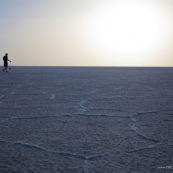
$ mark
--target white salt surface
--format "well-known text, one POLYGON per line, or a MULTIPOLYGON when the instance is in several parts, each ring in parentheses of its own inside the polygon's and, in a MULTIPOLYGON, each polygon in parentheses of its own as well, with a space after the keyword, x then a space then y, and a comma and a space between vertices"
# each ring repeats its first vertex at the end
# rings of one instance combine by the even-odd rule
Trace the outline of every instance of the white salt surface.
POLYGON ((173 68, 114 68, 46 67, 13 67, 9 74, 0 73, 0 172, 3 173, 146 173, 155 172, 153 173, 173 172, 173 83, 172 79, 173 75, 173 68))

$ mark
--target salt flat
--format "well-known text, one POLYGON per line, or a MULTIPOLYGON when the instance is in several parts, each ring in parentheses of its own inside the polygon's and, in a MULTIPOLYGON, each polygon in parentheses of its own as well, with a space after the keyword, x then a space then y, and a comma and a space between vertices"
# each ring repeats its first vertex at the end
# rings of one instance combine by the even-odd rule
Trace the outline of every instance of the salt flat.
POLYGON ((153 173, 173 172, 173 83, 172 79, 173 75, 173 68, 122 68, 70 67, 13 67, 8 74, 0 73, 0 173, 146 173, 155 172, 153 173))

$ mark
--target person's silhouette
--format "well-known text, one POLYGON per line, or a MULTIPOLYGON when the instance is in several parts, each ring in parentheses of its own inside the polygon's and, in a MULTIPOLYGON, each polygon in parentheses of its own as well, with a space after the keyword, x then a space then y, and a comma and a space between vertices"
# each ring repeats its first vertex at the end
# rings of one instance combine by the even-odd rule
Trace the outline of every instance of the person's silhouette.
POLYGON ((8 67, 8 61, 12 62, 11 61, 11 60, 8 59, 8 55, 7 52, 3 58, 4 63, 4 67, 3 72, 6 72, 4 71, 8 72, 8 69, 7 71, 8 67))

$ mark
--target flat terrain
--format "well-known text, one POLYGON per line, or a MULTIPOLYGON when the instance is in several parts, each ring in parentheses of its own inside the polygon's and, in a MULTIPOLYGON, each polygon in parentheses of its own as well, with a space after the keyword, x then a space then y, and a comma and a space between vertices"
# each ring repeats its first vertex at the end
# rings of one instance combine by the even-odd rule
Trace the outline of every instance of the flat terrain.
POLYGON ((173 68, 114 68, 48 67, 13 67, 8 74, 1 72, 0 77, 0 172, 3 173, 152 173, 173 173, 173 68))

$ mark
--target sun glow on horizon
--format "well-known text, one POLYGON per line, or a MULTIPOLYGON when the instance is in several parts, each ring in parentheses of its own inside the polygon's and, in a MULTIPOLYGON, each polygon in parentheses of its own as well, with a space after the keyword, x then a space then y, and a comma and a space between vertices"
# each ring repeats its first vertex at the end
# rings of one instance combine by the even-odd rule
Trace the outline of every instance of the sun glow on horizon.
MULTIPOLYGON (((109 3, 99 8, 92 11, 89 16, 85 25, 84 24, 86 34, 85 34, 85 39, 90 45, 94 49, 101 53, 113 58, 118 58, 118 62, 132 62, 139 61, 139 57, 142 55, 146 55, 158 50, 161 47, 165 37, 166 31, 166 24, 164 19, 164 15, 161 13, 160 9, 150 3, 146 3, 145 1, 122 1, 118 3, 109 3)), ((144 57, 141 61, 145 61, 144 57)))

